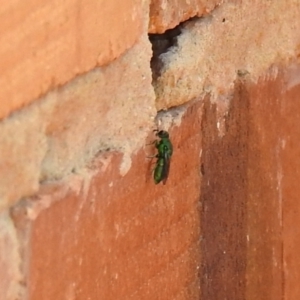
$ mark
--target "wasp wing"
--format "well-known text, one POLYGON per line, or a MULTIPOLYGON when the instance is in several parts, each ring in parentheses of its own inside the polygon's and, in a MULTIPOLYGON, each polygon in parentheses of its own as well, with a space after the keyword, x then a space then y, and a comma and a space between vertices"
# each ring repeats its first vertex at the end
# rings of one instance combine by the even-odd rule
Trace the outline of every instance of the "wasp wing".
POLYGON ((170 160, 171 158, 168 152, 165 152, 164 155, 164 161, 162 173, 162 180, 164 185, 165 185, 168 178, 170 166, 170 160))

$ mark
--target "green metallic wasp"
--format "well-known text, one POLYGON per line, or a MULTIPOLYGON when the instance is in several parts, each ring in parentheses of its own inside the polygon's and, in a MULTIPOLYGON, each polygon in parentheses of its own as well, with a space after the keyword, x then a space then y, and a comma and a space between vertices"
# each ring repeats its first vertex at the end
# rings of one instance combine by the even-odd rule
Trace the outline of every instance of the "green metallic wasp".
POLYGON ((156 136, 161 139, 159 140, 154 141, 155 145, 156 148, 158 152, 154 157, 158 158, 157 159, 153 177, 154 179, 155 184, 159 184, 162 180, 163 184, 165 184, 167 180, 169 172, 170 164, 170 160, 173 153, 173 147, 169 137, 169 133, 167 131, 161 130, 160 131, 156 130, 156 136))

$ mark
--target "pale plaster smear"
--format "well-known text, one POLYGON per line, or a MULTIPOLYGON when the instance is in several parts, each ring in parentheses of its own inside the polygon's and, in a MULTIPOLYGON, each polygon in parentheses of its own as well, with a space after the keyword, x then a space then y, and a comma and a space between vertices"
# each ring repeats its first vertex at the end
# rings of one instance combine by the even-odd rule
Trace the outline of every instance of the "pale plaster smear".
MULTIPOLYGON (((123 176, 131 168, 131 156, 144 145, 146 137, 155 125, 154 118, 158 110, 180 105, 192 99, 199 98, 205 94, 210 93, 214 99, 227 98, 239 70, 245 70, 253 80, 264 75, 271 65, 284 62, 295 56, 300 37, 300 1, 247 1, 237 4, 224 3, 209 16, 188 22, 184 26, 182 33, 178 38, 178 46, 161 55, 164 62, 162 74, 154 84, 155 91, 157 95, 156 104, 154 90, 151 84, 152 76, 150 67, 151 49, 146 30, 136 45, 106 67, 98 68, 74 80, 60 89, 53 91, 43 98, 0 123, 0 175, 4 180, 0 180, 0 210, 14 203, 23 197, 31 195, 38 191, 41 181, 60 180, 72 173, 85 176, 82 170, 99 152, 113 149, 124 152, 124 158, 119 171, 123 176)), ((173 122, 165 117, 162 126, 167 129, 173 122)), ((179 117, 174 122, 179 127, 179 117)))
POLYGON ((168 52, 161 54, 160 58, 164 65, 161 71, 161 75, 154 84, 157 97, 157 109, 166 109, 172 106, 176 106, 210 92, 212 101, 219 99, 219 96, 226 94, 232 89, 239 70, 245 70, 254 82, 273 64, 283 64, 296 57, 299 50, 300 34, 300 2, 296 0, 270 1, 259 1, 247 0, 239 4, 225 3, 216 9, 209 15, 202 18, 194 19, 183 25, 182 33, 177 37, 177 45, 170 48, 168 52))
POLYGON ((51 92, 42 99, 18 112, 0 123, 0 178, 0 210, 20 199, 31 195, 38 191, 41 182, 57 180, 61 180, 74 173, 83 176, 87 176, 87 183, 90 179, 89 172, 82 171, 99 152, 115 150, 124 153, 124 158, 120 168, 120 173, 124 175, 131 168, 131 155, 143 146, 146 138, 154 123, 156 112, 154 91, 151 84, 152 76, 149 64, 151 56, 151 45, 147 36, 143 36, 134 46, 117 60, 105 67, 96 69, 75 79, 60 89, 51 92))
POLYGON ((21 259, 21 252, 16 229, 7 211, 5 211, 0 213, 0 247, 1 251, 0 262, 0 280, 1 284, 0 295, 0 299, 23 299, 24 286, 21 282, 24 280, 22 272, 21 259))

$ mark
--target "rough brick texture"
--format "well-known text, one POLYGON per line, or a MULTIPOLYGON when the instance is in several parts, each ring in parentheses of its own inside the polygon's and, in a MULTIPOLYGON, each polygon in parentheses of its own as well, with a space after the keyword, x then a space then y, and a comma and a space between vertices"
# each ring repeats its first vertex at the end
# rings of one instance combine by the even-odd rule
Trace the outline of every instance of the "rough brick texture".
POLYGON ((96 66, 107 64, 133 45, 142 32, 148 12, 148 1, 130 0, 117 1, 93 0, 84 1, 84 3, 71 1, 50 1, 45 0, 25 2, 19 0, 5 3, 1 6, 0 35, 0 64, 1 68, 0 83, 0 97, 1 101, 0 112, 0 119, 6 116, 11 112, 35 100, 49 90, 60 86, 76 76, 92 69, 96 66))
POLYGON ((300 296, 297 285, 299 273, 298 262, 299 241, 297 219, 299 186, 295 175, 298 171, 297 158, 298 153, 297 140, 298 130, 294 128, 300 106, 296 100, 300 92, 298 76, 300 65, 291 65, 289 69, 273 70, 257 83, 253 83, 248 75, 238 78, 235 84, 235 92, 231 100, 212 103, 206 98, 203 108, 200 100, 190 105, 179 127, 173 127, 170 131, 175 151, 172 161, 170 177, 166 185, 155 186, 151 177, 152 164, 146 159, 153 146, 148 145, 134 157, 132 167, 123 178, 118 170, 123 157, 116 153, 102 153, 83 176, 73 175, 65 182, 44 185, 35 197, 23 201, 12 210, 12 215, 17 231, 24 258, 24 278, 30 299, 63 299, 68 298, 87 299, 157 299, 296 299, 300 296))
POLYGON ((300 37, 298 33, 300 29, 300 10, 299 3, 292 0, 282 1, 265 1, 257 2, 254 6, 252 0, 237 3, 225 2, 205 17, 192 19, 178 27, 174 35, 171 31, 160 37, 157 47, 159 49, 152 60, 152 66, 154 74, 154 86, 157 98, 157 109, 164 109, 184 103, 200 96, 204 96, 209 92, 213 100, 226 96, 233 87, 237 73, 243 73, 247 72, 251 74, 251 78, 255 81, 273 64, 287 62, 299 54, 300 37))
POLYGON ((247 245, 246 241, 247 225, 247 164, 248 120, 245 116, 248 110, 248 103, 244 99, 237 86, 235 92, 225 116, 217 106, 223 103, 212 104, 206 100, 203 115, 202 125, 203 135, 203 146, 201 170, 202 175, 201 192, 201 232, 202 236, 201 245, 202 266, 200 275, 201 285, 201 299, 244 299, 245 287, 247 245), (224 116, 225 124, 223 131, 218 126, 224 116))
POLYGON ((274 78, 274 70, 270 70, 271 76, 267 76, 256 84, 243 79, 237 81, 234 96, 225 115, 223 113, 223 102, 218 102, 214 105, 206 103, 202 121, 203 135, 201 202, 202 206, 201 223, 201 254, 202 260, 200 276, 201 280, 201 299, 298 299, 300 294, 297 284, 299 280, 299 263, 298 254, 300 241, 298 232, 299 222, 296 216, 300 206, 297 199, 300 191, 297 176, 299 169, 298 163, 299 157, 298 128, 293 127, 298 123, 300 104, 298 100, 300 92, 299 78, 300 66, 291 65, 287 70, 278 71, 278 75, 274 78), (223 117, 225 118, 224 128, 220 130, 217 125, 223 117))
POLYGON ((51 299, 172 299, 183 300, 264 299, 300 299, 299 220, 299 161, 300 69, 299 58, 300 2, 295 0, 261 1, 145 0, 64 2, 54 3, 41 0, 23 4, 19 1, 2 5, 0 52, 1 67, 0 146, 0 300, 51 299), (153 164, 146 157, 154 153, 153 128, 169 130, 174 147, 170 176, 166 185, 155 185, 152 176, 153 164))
POLYGON ((21 268, 22 266, 22 259, 20 254, 20 250, 17 233, 15 229, 14 224, 9 215, 8 211, 3 211, 5 212, 0 213, 0 299, 2 300, 9 299, 7 300, 16 299, 23 299, 22 297, 24 289, 23 280, 24 276, 21 268))
POLYGON ((217 4, 222 2, 219 0, 175 0, 177 1, 169 0, 152 0, 150 7, 150 14, 149 33, 163 33, 167 30, 175 27, 180 23, 185 21, 190 18, 197 16, 200 17, 203 15, 208 13, 215 8, 217 4))
POLYGON ((41 181, 59 179, 73 172, 77 173, 88 162, 93 158, 98 151, 109 149, 121 149, 127 154, 122 167, 123 174, 130 166, 130 156, 133 151, 140 148, 143 143, 155 116, 155 98, 151 82, 151 75, 149 64, 151 53, 151 45, 146 37, 141 37, 130 50, 108 66, 96 69, 79 77, 63 87, 52 92, 38 102, 4 120, 0 125, 0 178, 0 210, 17 201, 22 197, 28 196, 36 192, 41 181), (18 185, 18 189, 13 188, 18 185))
POLYGON ((24 225, 28 233, 27 247, 31 250, 27 255, 28 265, 26 284, 29 290, 30 299, 124 299, 185 299, 189 295, 190 299, 196 299, 199 293, 198 273, 200 260, 199 243, 200 226, 199 211, 199 159, 201 139, 200 132, 200 108, 199 103, 188 109, 180 128, 173 128, 170 132, 174 146, 174 155, 169 179, 166 185, 155 185, 151 175, 152 164, 146 157, 153 146, 149 146, 135 156, 131 170, 122 178, 118 170, 122 157, 117 154, 101 154, 95 163, 88 172, 84 181, 80 177, 72 176, 67 183, 59 185, 46 185, 36 197, 22 202, 14 209, 13 214, 18 229, 24 237, 24 225))

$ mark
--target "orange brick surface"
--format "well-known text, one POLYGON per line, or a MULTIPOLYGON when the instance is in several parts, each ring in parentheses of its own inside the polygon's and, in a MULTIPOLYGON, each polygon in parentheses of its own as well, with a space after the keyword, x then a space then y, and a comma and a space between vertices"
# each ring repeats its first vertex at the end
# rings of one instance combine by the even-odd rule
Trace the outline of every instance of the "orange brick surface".
POLYGON ((278 209, 278 214, 282 214, 283 240, 284 287, 285 288, 284 295, 285 299, 300 299, 300 261, 299 257, 300 247, 300 205, 299 198, 300 190, 299 185, 300 163, 300 148, 299 144, 300 128, 299 124, 300 116, 300 106, 299 102, 300 96, 300 88, 299 79, 300 65, 292 65, 286 76, 287 84, 287 88, 284 101, 278 105, 278 109, 281 113, 281 121, 280 128, 281 138, 278 147, 280 150, 281 163, 277 164, 277 177, 278 185, 281 189, 279 205, 283 205, 278 209))
POLYGON ((200 274, 201 282, 201 299, 298 299, 300 295, 298 286, 299 278, 299 218, 297 213, 300 207, 298 199, 299 191, 298 177, 299 167, 299 154, 298 127, 294 125, 298 123, 300 106, 299 101, 300 87, 297 75, 300 69, 299 65, 293 65, 286 69, 277 70, 271 69, 269 74, 277 73, 276 77, 267 75, 256 84, 242 80, 237 82, 233 98, 227 111, 224 115, 225 123, 222 130, 218 126, 222 121, 224 103, 220 102, 216 105, 206 104, 202 124, 203 136, 201 200, 201 253, 202 261, 200 274))
POLYGON ((196 16, 200 17, 203 15, 208 13, 216 7, 221 1, 219 0, 180 0, 173 1, 171 0, 152 0, 150 7, 150 16, 149 33, 162 33, 169 29, 173 28, 180 23, 185 21, 188 19, 196 16))
POLYGON ((0 121, 0 151, 0 300, 132 299, 218 300, 229 299, 300 300, 300 206, 299 202, 300 146, 300 79, 299 49, 300 7, 296 0, 255 2, 250 1, 182 0, 123 1, 91 0, 81 2, 17 1, 2 4, 0 23, 0 121), (174 148, 169 178, 166 185, 154 185, 152 172, 154 165, 147 157, 155 152, 152 130, 155 125, 168 128, 174 148), (164 35, 154 35, 157 48, 152 57, 147 33, 161 33, 192 17, 192 19, 164 35))
POLYGON ((288 116, 281 110, 281 106, 290 101, 289 96, 284 92, 286 88, 284 71, 280 70, 277 77, 261 79, 256 85, 248 84, 241 100, 249 103, 248 114, 246 114, 248 121, 248 129, 247 186, 247 227, 246 238, 248 247, 247 256, 247 282, 246 295, 249 300, 257 298, 277 300, 284 299, 285 287, 281 284, 285 281, 283 255, 283 223, 282 208, 285 204, 282 198, 283 194, 281 179, 281 165, 283 161, 281 149, 282 141, 285 137, 281 129, 284 125, 283 120, 288 116))
POLYGON ((30 299, 135 299, 179 299, 189 294, 194 300, 199 294, 198 272, 200 260, 199 244, 200 224, 198 205, 199 191, 200 116, 199 104, 189 108, 180 129, 175 127, 170 131, 174 145, 174 154, 169 179, 166 185, 154 185, 151 173, 152 165, 146 157, 152 146, 148 146, 134 157, 132 168, 124 177, 120 176, 118 167, 122 157, 117 154, 101 154, 90 171, 92 175, 83 181, 75 176, 63 184, 43 187, 36 197, 25 201, 15 208, 13 214, 18 230, 28 235, 27 246, 30 250, 27 257, 28 271, 27 285, 30 299))
POLYGON ((148 6, 137 0, 112 1, 100 0, 90 0, 82 2, 66 1, 49 1, 45 0, 24 2, 20 0, 1 4, 0 35, 0 64, 1 68, 0 83, 0 97, 1 101, 0 110, 0 120, 11 112, 32 102, 48 91, 64 84, 76 76, 92 69, 96 66, 107 64, 119 56, 126 50, 131 47, 141 34, 148 17, 148 6))
POLYGON ((297 120, 299 85, 295 77, 300 67, 294 66, 287 69, 280 69, 276 77, 266 77, 255 84, 243 77, 237 80, 233 99, 227 103, 220 101, 212 105, 208 99, 190 104, 180 126, 170 130, 174 148, 170 177, 166 185, 155 185, 151 176, 152 164, 145 158, 152 150, 150 144, 133 156, 133 166, 123 178, 118 171, 123 157, 117 153, 101 153, 83 177, 73 175, 63 182, 44 185, 35 197, 23 201, 12 210, 12 216, 23 248, 25 280, 30 299, 63 299, 68 298, 87 299, 204 299, 297 299, 299 295, 297 285, 299 273, 298 264, 298 250, 299 238, 297 229, 298 193, 297 175, 298 169, 297 130, 293 131, 293 125, 297 120))
POLYGON ((128 157, 131 153, 133 148, 140 148, 149 131, 149 127, 153 125, 153 120, 156 114, 154 93, 151 83, 151 72, 149 66, 149 62, 151 55, 151 45, 146 37, 142 37, 132 48, 119 58, 105 67, 95 69, 48 94, 33 105, 28 106, 18 113, 0 122, 0 211, 24 197, 34 194, 38 190, 40 181, 60 179, 73 172, 77 172, 95 157, 100 150, 113 149, 127 149, 128 157), (18 189, 13 187, 18 185, 18 189))

